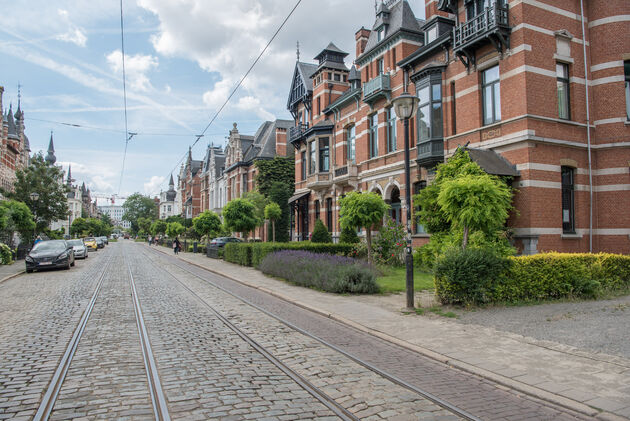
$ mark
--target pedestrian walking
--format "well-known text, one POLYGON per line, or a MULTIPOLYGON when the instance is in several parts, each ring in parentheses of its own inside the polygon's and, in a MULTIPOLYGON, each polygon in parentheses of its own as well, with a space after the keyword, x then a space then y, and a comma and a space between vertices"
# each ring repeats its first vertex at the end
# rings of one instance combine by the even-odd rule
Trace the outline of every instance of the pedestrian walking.
POLYGON ((178 238, 176 237, 173 243, 174 254, 175 252, 176 256, 179 252, 181 248, 181 244, 178 238))
POLYGON ((151 247, 152 243, 152 237, 149 235, 147 239, 148 241, 148 243, 151 247))

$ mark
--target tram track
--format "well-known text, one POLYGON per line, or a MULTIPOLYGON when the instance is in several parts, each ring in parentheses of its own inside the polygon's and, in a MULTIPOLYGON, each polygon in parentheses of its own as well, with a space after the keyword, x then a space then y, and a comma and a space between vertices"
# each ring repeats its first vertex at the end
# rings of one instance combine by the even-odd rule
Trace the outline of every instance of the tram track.
MULTIPOLYGON (((47 421, 53 411, 63 385, 91 316, 100 293, 107 274, 117 255, 111 255, 98 276, 97 285, 77 325, 62 357, 34 416, 32 421, 47 421)), ((122 256, 128 271, 136 325, 139 336, 143 359, 154 416, 157 421, 171 421, 166 400, 159 377, 156 362, 151 347, 131 268, 127 259, 122 256)))
MULTIPOLYGON (((197 274, 159 252, 152 250, 152 255, 166 257, 172 265, 223 292, 233 297, 280 322, 290 328, 306 336, 315 340, 339 353, 376 374, 398 385, 415 393, 457 416, 473 421, 480 421, 481 419, 458 407, 445 400, 438 397, 389 373, 325 340, 303 329, 289 321, 277 315, 217 284, 197 274)), ((180 280, 169 270, 164 268, 164 271, 217 316, 223 322, 245 340, 249 343, 255 341, 232 323, 180 280)), ((341 409, 351 417, 346 419, 359 419, 350 412, 323 392, 318 391, 325 396, 328 402, 341 409)), ((285 365, 259 345, 255 344, 263 350, 262 354, 276 364, 275 360, 283 366, 285 365)), ((287 370, 294 371, 289 368, 285 366, 287 370)), ((145 255, 149 256, 144 250, 145 255)), ((307 389, 312 395, 311 390, 307 389)))
POLYGON ((75 354, 84 331, 95 304, 106 274, 114 256, 110 256, 102 271, 98 278, 97 285, 70 340, 45 393, 34 416, 33 421, 47 420, 52 411, 73 358, 75 354))
POLYGON ((185 284, 177 278, 177 276, 167 269, 163 268, 164 272, 168 274, 173 279, 185 290, 199 302, 210 311, 227 327, 280 370, 330 410, 342 420, 351 421, 357 421, 360 419, 342 405, 337 402, 320 388, 314 385, 304 377, 278 359, 270 352, 253 338, 238 327, 185 284))

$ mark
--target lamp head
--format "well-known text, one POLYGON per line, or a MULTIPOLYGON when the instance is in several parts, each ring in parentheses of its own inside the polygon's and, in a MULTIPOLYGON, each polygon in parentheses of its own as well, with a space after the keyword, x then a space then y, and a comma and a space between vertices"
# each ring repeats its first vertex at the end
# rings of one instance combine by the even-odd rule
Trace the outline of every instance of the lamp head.
POLYGON ((396 98, 393 99, 393 104, 396 114, 399 119, 405 120, 411 118, 415 113, 417 109, 418 99, 416 96, 410 94, 405 92, 396 98))
POLYGON ((39 194, 35 192, 34 192, 29 195, 31 199, 31 200, 36 201, 39 199, 39 194))

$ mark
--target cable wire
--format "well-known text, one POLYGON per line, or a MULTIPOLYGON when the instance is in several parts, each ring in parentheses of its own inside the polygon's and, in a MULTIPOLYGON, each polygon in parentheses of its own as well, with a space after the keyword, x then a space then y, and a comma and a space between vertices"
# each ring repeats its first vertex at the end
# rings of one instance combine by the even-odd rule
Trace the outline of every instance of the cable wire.
POLYGON ((125 132, 125 145, 122 164, 121 171, 120 181, 119 183, 118 194, 120 194, 123 179, 126 156, 127 152, 128 144, 131 138, 128 131, 127 103, 126 86, 125 60, 124 41, 123 9, 123 0, 120 0, 120 15, 121 37, 121 47, 122 63, 123 85, 124 112, 125 132))
MULTIPOLYGON (((226 106, 256 65, 292 15, 303 0, 298 0, 295 5, 286 17, 263 49, 244 75, 237 84, 226 100, 217 111, 201 133, 201 135, 196 135, 197 137, 190 147, 194 147, 205 134, 206 132, 226 106)), ((187 151, 181 159, 177 163, 165 179, 177 169, 177 167, 187 155, 187 151)))

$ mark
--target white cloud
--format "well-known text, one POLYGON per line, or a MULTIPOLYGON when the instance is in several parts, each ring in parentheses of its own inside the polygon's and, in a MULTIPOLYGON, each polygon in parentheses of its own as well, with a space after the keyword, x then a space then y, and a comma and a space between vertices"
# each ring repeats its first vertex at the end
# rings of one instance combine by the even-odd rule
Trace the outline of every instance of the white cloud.
MULTIPOLYGON (((149 79, 147 73, 153 69, 158 67, 158 58, 150 55, 137 54, 135 55, 125 55, 125 72, 130 88, 137 91, 149 91, 152 87, 149 79)), ((115 50, 105 57, 112 71, 116 74, 122 76, 122 54, 120 50, 115 50)))
POLYGON ((87 41, 87 37, 83 29, 74 25, 71 21, 68 11, 63 9, 58 9, 57 14, 58 12, 59 20, 63 23, 64 29, 65 27, 67 31, 54 37, 58 40, 73 43, 78 46, 85 47, 87 41))
POLYGON ((159 190, 160 185, 165 181, 165 177, 163 176, 152 176, 149 181, 144 183, 144 190, 145 194, 152 194, 159 190))

